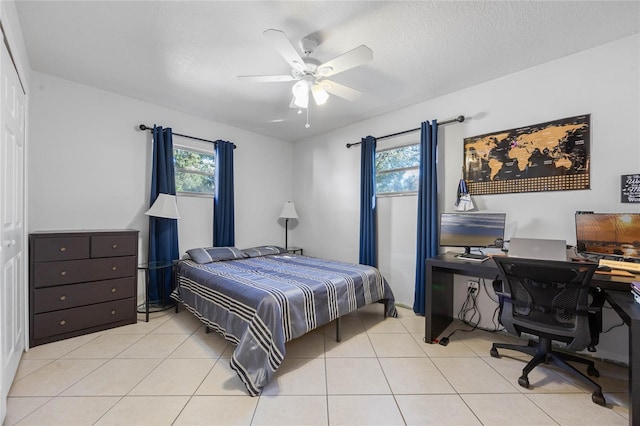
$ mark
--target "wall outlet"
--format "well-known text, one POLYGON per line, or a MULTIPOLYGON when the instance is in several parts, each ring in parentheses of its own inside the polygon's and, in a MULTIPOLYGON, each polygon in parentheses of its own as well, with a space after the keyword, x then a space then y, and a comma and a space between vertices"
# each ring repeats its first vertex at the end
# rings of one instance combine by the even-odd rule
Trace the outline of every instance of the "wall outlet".
POLYGON ((468 286, 468 292, 475 294, 477 294, 479 289, 479 283, 478 281, 474 281, 470 280, 467 282, 468 286))

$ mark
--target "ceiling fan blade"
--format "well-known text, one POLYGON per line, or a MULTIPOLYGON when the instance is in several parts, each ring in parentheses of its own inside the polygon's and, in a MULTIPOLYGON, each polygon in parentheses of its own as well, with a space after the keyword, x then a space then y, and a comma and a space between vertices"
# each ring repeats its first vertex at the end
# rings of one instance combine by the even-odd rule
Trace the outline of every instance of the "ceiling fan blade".
POLYGON ((293 68, 303 72, 305 66, 304 62, 295 48, 285 34, 285 33, 279 30, 269 29, 263 32, 264 37, 271 42, 274 47, 289 64, 293 68))
POLYGON ((362 92, 344 85, 335 82, 330 80, 322 80, 320 83, 321 87, 327 92, 350 101, 355 101, 361 96, 362 92))
POLYGON ((364 45, 361 45, 329 61, 318 66, 318 74, 325 77, 331 76, 363 64, 373 59, 373 54, 371 49, 364 45))
POLYGON ((238 79, 251 82, 286 82, 293 81, 296 79, 290 75, 246 75, 244 76, 238 76, 238 79))

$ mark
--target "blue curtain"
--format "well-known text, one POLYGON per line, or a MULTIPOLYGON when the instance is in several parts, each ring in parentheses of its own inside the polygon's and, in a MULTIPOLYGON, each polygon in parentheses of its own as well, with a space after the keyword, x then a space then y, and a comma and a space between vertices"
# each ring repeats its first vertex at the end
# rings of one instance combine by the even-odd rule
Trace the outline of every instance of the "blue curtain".
MULTIPOLYGON (((160 126, 154 126, 152 135, 153 139, 153 155, 150 200, 149 206, 153 205, 159 193, 176 195, 172 139, 172 130, 168 128, 164 129, 160 126)), ((149 216, 149 253, 148 258, 149 262, 170 261, 179 259, 178 242, 178 231, 176 219, 161 218, 149 216)), ((172 274, 150 268, 148 272, 150 281, 149 296, 150 303, 171 304, 170 294, 172 289, 172 274)))
POLYGON ((218 140, 216 143, 216 165, 215 184, 214 207, 213 238, 213 245, 218 247, 231 246, 235 245, 234 199, 234 183, 233 156, 234 144, 226 141, 218 140))
POLYGON ((377 267, 376 249, 377 245, 376 195, 375 191, 376 187, 375 164, 376 140, 373 136, 368 136, 361 141, 361 181, 360 204, 360 231, 359 254, 359 263, 377 267))
POLYGON ((413 308, 414 312, 423 315, 425 314, 425 260, 438 254, 438 216, 437 193, 437 135, 438 127, 435 119, 431 124, 423 122, 421 126, 419 179, 418 200, 417 245, 414 303, 413 308))

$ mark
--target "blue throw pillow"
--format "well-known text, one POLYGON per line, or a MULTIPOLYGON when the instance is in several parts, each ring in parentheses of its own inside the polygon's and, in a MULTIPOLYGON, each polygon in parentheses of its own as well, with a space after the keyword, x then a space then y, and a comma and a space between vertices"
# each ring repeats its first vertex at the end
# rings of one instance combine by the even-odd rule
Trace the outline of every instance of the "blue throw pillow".
POLYGON ((277 246, 259 246, 254 248, 243 249, 242 252, 248 257, 254 257, 279 254, 283 253, 287 253, 287 250, 281 247, 277 246))
POLYGON ((242 251, 235 247, 211 247, 207 248, 196 248, 187 250, 187 253, 193 261, 199 264, 203 264, 218 261, 241 259, 247 257, 242 251))

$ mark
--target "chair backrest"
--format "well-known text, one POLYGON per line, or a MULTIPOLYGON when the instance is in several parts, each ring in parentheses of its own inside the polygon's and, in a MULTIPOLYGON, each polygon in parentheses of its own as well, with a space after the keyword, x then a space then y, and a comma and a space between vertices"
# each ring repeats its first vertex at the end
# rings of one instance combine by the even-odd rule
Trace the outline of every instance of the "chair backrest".
POLYGON ((496 257, 494 259, 506 284, 505 293, 500 295, 501 305, 500 321, 508 331, 518 336, 523 332, 566 343, 567 349, 579 351, 588 346, 591 340, 588 317, 589 301, 589 284, 598 264, 593 263, 554 261, 522 258, 496 257))

